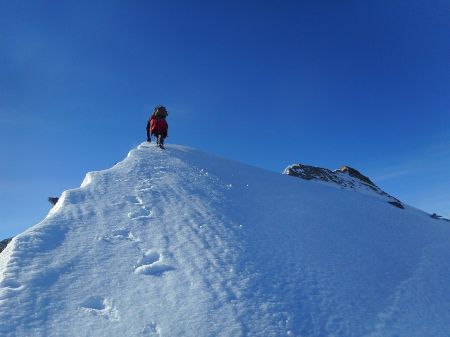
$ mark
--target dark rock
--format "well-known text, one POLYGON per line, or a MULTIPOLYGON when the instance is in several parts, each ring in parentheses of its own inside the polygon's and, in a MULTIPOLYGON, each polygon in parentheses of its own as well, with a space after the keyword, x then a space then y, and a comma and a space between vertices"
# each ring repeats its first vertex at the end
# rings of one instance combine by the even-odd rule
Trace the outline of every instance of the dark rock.
POLYGON ((58 197, 48 197, 48 201, 53 205, 51 206, 55 206, 56 202, 57 203, 59 199, 58 197))
POLYGON ((13 238, 10 238, 0 241, 0 254, 3 251, 12 239, 13 238))
POLYGON ((362 181, 369 185, 376 187, 376 186, 369 178, 365 176, 355 169, 348 166, 344 166, 339 169, 340 173, 341 172, 349 174, 349 175, 362 181))
POLYGON ((401 209, 404 209, 404 207, 400 202, 396 201, 388 201, 388 203, 392 205, 401 209))
POLYGON ((292 176, 298 177, 307 180, 317 180, 340 186, 343 188, 366 193, 375 193, 386 198, 389 203, 394 206, 399 208, 404 209, 404 205, 397 199, 382 190, 366 176, 362 174, 357 170, 348 166, 344 166, 337 170, 332 171, 328 169, 324 168, 300 164, 295 164, 286 168, 283 173, 292 176))
POLYGON ((434 219, 448 221, 450 222, 450 219, 447 219, 435 213, 434 213, 431 215, 429 216, 434 219))
POLYGON ((285 169, 284 174, 297 177, 308 180, 320 180, 330 182, 338 182, 335 176, 332 171, 325 168, 310 166, 309 165, 295 164, 285 169))

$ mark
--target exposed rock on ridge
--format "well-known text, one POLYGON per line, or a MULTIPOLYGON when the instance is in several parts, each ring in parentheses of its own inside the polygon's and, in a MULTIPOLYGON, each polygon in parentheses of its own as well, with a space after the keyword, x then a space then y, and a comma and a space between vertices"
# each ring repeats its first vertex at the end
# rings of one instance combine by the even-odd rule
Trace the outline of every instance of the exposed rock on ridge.
POLYGON ((368 193, 375 193, 385 198, 387 202, 396 207, 403 209, 405 209, 401 201, 390 195, 382 190, 366 176, 362 174, 357 170, 348 166, 344 166, 337 170, 332 171, 328 169, 324 168, 300 164, 295 164, 287 167, 283 173, 292 176, 298 177, 307 180, 317 180, 332 185, 337 185, 343 188, 368 193))
POLYGON ((445 218, 435 213, 431 214, 433 215, 430 215, 431 218, 439 220, 443 220, 449 222, 450 222, 450 219, 445 218))
POLYGON ((12 239, 13 238, 10 238, 0 241, 0 253, 5 249, 8 244, 12 239))

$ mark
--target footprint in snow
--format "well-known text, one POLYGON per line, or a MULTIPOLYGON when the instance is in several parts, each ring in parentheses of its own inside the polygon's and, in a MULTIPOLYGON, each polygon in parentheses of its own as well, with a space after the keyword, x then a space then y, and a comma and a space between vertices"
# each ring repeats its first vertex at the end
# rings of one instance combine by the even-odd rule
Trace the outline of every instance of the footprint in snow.
POLYGON ((145 193, 154 191, 157 188, 154 186, 150 186, 148 187, 144 187, 138 190, 140 191, 137 192, 141 193, 145 193))
POLYGON ((143 203, 142 199, 136 196, 128 196, 124 198, 129 202, 137 206, 137 209, 133 211, 128 213, 128 217, 133 220, 135 219, 144 218, 150 217, 153 213, 147 209, 143 203))
POLYGON ((152 212, 148 210, 144 207, 141 207, 141 208, 135 211, 128 213, 128 217, 132 220, 138 219, 141 218, 146 218, 151 217, 152 213, 152 212))
POLYGON ((102 296, 88 296, 80 305, 81 309, 85 312, 97 316, 101 316, 109 320, 115 321, 119 319, 118 311, 113 305, 111 299, 100 297, 102 296))
POLYGON ((22 285, 16 281, 11 279, 5 279, 0 282, 0 288, 7 288, 13 290, 20 290, 22 287, 22 285))
POLYGON ((151 322, 153 323, 148 324, 144 327, 143 332, 142 331, 144 337, 155 337, 160 336, 159 329, 156 323, 155 322, 151 322))
POLYGON ((113 238, 120 239, 135 239, 132 233, 126 229, 124 228, 119 228, 114 230, 113 230, 111 234, 113 238))
POLYGON ((140 205, 144 205, 143 204, 142 200, 138 197, 133 195, 128 195, 130 196, 125 196, 124 198, 127 202, 137 205, 142 206, 140 205))
POLYGON ((115 241, 124 240, 133 241, 131 242, 140 241, 140 240, 133 235, 132 232, 124 228, 119 228, 114 230, 109 234, 102 236, 97 237, 98 242, 99 241, 105 241, 109 243, 113 243, 115 241))
POLYGON ((170 271, 176 269, 172 267, 161 262, 161 255, 157 252, 149 250, 144 255, 138 262, 136 266, 134 271, 139 274, 159 276, 163 275, 165 272, 170 271))

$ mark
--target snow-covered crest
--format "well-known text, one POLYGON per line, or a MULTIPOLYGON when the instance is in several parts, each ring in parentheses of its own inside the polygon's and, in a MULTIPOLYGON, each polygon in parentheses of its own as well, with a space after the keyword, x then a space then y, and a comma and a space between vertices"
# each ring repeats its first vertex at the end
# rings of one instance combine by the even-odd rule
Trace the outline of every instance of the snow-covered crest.
POLYGON ((189 148, 172 145, 165 152, 142 143, 112 169, 89 174, 81 188, 66 191, 57 208, 42 222, 15 238, 0 257, 0 335, 5 336, 425 336, 446 336, 450 320, 450 293, 448 261, 450 253, 450 229, 447 222, 430 219, 428 215, 407 206, 403 209, 392 207, 377 195, 335 188, 266 171, 228 160, 211 156, 189 148))

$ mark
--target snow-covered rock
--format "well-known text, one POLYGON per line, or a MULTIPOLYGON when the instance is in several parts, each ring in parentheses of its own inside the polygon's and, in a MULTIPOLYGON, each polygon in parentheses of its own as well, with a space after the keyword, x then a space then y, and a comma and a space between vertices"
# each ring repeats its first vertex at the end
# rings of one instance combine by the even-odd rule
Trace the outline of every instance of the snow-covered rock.
POLYGON ((126 159, 107 170, 89 173, 80 188, 66 191, 44 220, 13 239, 0 256, 0 336, 197 336, 448 336, 450 329, 450 227, 447 222, 434 220, 427 214, 406 205, 401 209, 390 206, 377 194, 339 188, 311 181, 289 177, 202 153, 187 147, 168 145, 166 152, 144 143, 129 153, 126 159))
POLYGON ((286 168, 283 173, 292 176, 298 177, 307 180, 313 180, 323 182, 329 185, 356 191, 360 193, 364 193, 375 194, 380 196, 393 206, 403 209, 404 207, 401 201, 385 192, 374 183, 366 176, 362 174, 357 170, 348 166, 344 166, 337 170, 331 170, 324 168, 300 164, 293 164, 286 168))

